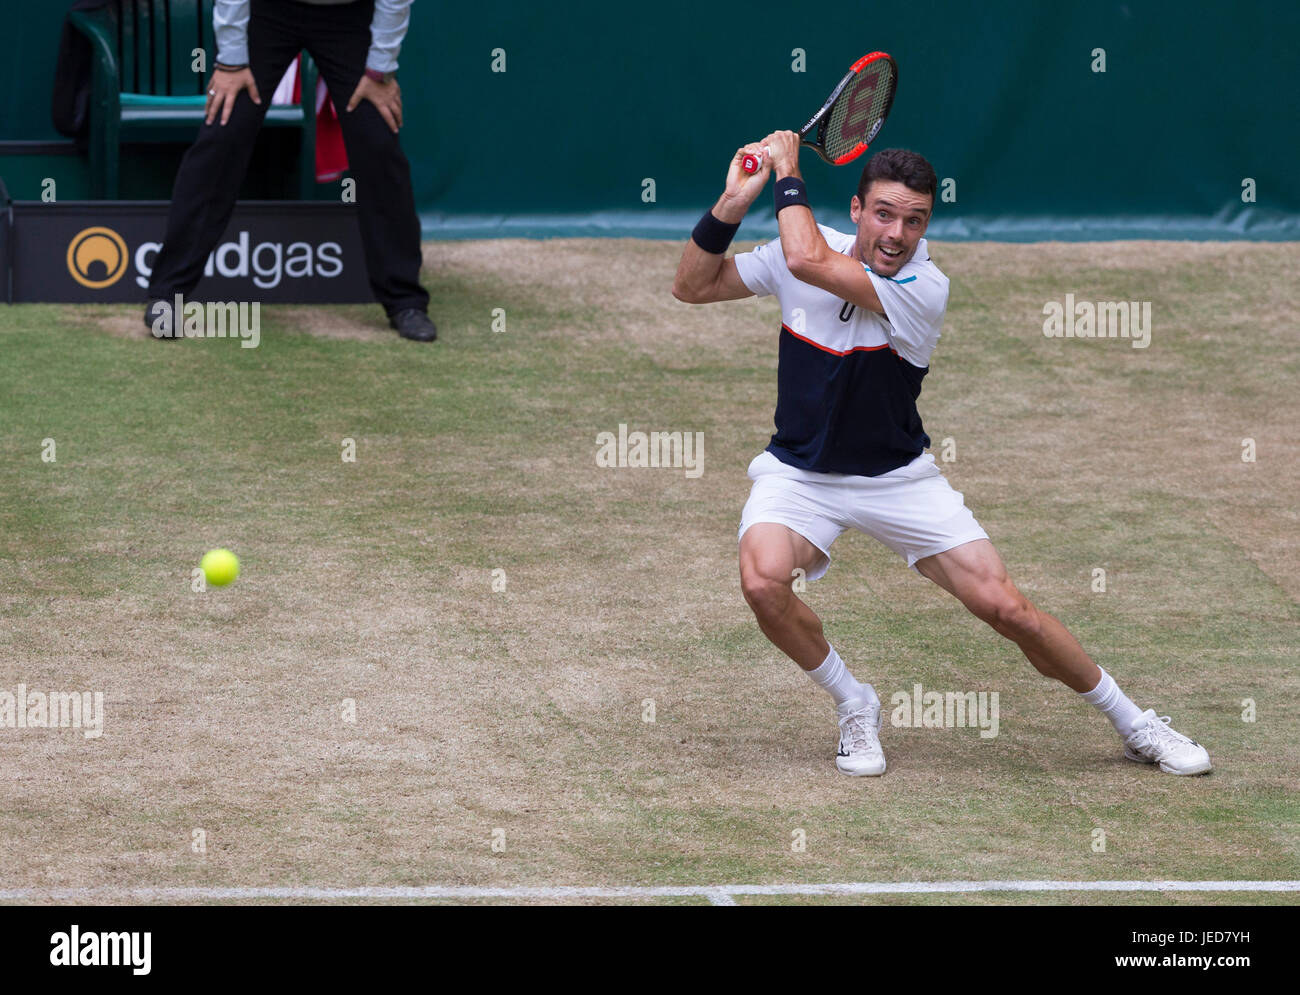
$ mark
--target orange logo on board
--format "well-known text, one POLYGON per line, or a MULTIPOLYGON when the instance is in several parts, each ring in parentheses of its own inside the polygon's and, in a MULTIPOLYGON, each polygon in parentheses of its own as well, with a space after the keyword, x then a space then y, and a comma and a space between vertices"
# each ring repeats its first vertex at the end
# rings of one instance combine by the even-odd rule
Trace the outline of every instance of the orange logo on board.
POLYGON ((92 289, 103 289, 117 282, 125 272, 128 264, 128 253, 126 244, 119 234, 107 227, 92 227, 83 230, 71 239, 67 252, 67 267, 74 280, 83 286, 92 289))

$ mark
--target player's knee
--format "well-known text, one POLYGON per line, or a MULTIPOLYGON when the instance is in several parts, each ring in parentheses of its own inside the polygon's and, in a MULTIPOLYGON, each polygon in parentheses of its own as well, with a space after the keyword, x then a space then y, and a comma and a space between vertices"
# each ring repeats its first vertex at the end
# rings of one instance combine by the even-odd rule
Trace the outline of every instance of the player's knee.
POLYGON ((1033 605, 1012 585, 995 584, 987 587, 971 600, 968 606, 972 612, 1002 635, 1013 640, 1032 638, 1041 630, 1037 612, 1033 605))
POLYGON ((741 576, 742 594, 757 617, 777 616, 783 614, 792 595, 789 581, 775 578, 755 567, 746 568, 742 567, 741 576))

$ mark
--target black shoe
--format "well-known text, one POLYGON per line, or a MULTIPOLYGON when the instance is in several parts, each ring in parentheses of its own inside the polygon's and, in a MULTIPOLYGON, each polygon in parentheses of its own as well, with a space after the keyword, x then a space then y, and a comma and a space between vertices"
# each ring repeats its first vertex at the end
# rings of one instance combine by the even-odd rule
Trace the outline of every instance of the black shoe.
POLYGON ((424 311, 417 309, 406 309, 394 313, 389 318, 391 326, 396 329, 401 336, 407 339, 424 342, 429 342, 437 340, 437 331, 435 325, 424 311))
POLYGON ((171 329, 165 334, 157 335, 153 333, 155 322, 161 313, 167 313, 160 310, 160 306, 165 306, 168 312, 174 307, 172 301, 160 299, 150 299, 146 304, 144 315, 144 323, 153 337, 163 339, 176 339, 174 315, 172 316, 171 329))

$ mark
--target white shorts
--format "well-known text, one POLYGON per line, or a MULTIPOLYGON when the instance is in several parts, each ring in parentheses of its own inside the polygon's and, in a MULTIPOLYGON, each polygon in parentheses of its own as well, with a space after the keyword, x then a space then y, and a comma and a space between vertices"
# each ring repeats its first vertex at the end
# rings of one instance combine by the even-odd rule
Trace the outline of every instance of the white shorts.
POLYGON ((751 462, 747 475, 755 482, 742 513, 739 538, 755 523, 783 524, 805 538, 824 554, 824 559, 809 570, 807 580, 819 579, 829 570, 831 545, 846 529, 853 528, 877 539, 903 557, 911 568, 921 559, 988 536, 965 505, 962 494, 951 487, 930 453, 923 453, 906 466, 875 477, 812 472, 787 465, 766 450, 751 462))

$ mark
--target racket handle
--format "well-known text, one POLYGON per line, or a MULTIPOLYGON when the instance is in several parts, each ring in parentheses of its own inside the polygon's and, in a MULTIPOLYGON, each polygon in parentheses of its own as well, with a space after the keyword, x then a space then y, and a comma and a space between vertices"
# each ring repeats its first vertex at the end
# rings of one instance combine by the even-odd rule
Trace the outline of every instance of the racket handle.
POLYGON ((741 164, 742 171, 751 175, 758 172, 762 165, 765 156, 768 151, 765 147, 760 154, 751 153, 747 153, 743 156, 741 164))

